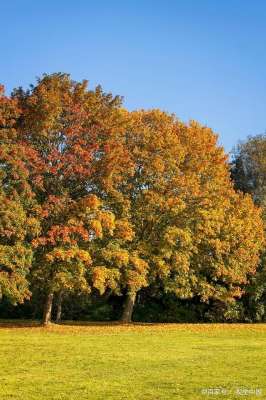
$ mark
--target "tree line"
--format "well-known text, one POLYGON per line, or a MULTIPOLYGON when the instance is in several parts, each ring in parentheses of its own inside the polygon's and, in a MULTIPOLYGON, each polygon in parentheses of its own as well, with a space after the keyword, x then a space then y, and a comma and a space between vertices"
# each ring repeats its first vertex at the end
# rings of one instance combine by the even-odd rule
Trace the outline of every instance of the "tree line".
POLYGON ((0 317, 41 318, 45 325, 53 319, 119 319, 124 322, 135 320, 151 321, 248 320, 252 321, 263 320, 265 300, 264 235, 266 166, 265 161, 266 141, 264 136, 255 137, 238 146, 230 163, 212 130, 194 121, 185 124, 174 115, 158 110, 142 110, 130 112, 124 108, 121 97, 106 93, 99 87, 89 90, 87 81, 74 82, 68 74, 57 73, 42 76, 27 91, 20 87, 8 95, 0 88, 0 317))

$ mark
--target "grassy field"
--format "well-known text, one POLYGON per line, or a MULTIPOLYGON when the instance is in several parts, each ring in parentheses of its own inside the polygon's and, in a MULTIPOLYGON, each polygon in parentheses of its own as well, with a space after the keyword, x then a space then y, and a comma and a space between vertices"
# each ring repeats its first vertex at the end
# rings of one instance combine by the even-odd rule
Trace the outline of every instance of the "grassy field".
POLYGON ((86 400, 124 400, 205 399, 217 398, 230 399, 266 399, 266 325, 174 324, 142 325, 135 324, 129 326, 96 324, 84 326, 72 325, 50 326, 46 328, 23 326, 0 323, 0 400, 11 399, 31 400, 35 399, 86 400))

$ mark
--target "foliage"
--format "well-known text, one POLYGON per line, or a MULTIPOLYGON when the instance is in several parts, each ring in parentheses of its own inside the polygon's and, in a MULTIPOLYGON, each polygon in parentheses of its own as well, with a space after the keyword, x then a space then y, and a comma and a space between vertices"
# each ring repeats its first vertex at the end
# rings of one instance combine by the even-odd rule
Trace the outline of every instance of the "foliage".
MULTIPOLYGON (((254 202, 260 206, 262 210, 262 215, 265 231, 266 213, 266 166, 265 162, 266 158, 266 134, 249 137, 247 141, 239 144, 234 151, 233 155, 231 171, 234 182, 236 188, 246 193, 250 193, 253 198, 254 202)), ((262 321, 266 319, 266 274, 265 249, 260 260, 256 275, 251 279, 249 284, 246 289, 246 294, 242 300, 244 309, 245 319, 249 321, 262 321)))
POLYGON ((20 115, 20 111, 15 100, 5 96, 2 86, 0 88, 0 297, 4 296, 14 303, 21 302, 30 295, 28 285, 27 275, 31 266, 32 258, 32 253, 30 242, 39 233, 39 223, 34 212, 34 203, 31 188, 27 181, 29 174, 27 162, 27 153, 21 145, 17 136, 16 125, 16 121, 20 115))
POLYGON ((230 178, 227 157, 217 143, 217 137, 210 129, 192 121, 188 124, 181 123, 175 116, 158 110, 128 112, 122 106, 120 97, 104 93, 100 87, 89 91, 87 81, 75 82, 66 74, 58 73, 41 77, 29 90, 15 89, 10 97, 1 94, 0 111, 1 144, 0 151, 1 206, 0 231, 0 280, 3 294, 21 302, 30 296, 29 285, 34 295, 47 296, 45 312, 48 319, 54 296, 88 295, 96 289, 101 297, 109 293, 126 298, 122 319, 130 322, 136 297, 141 290, 159 284, 163 292, 175 295, 177 299, 190 299, 205 303, 216 301, 229 305, 245 292, 245 287, 251 276, 255 274, 264 240, 260 210, 255 207, 249 195, 243 195, 235 191, 230 178))
POLYGON ((122 194, 134 227, 134 239, 127 243, 127 251, 135 251, 147 263, 147 267, 140 271, 142 280, 136 275, 134 280, 127 283, 129 291, 137 291, 157 279, 161 281, 165 291, 173 292, 180 298, 190 298, 197 296, 204 302, 214 299, 229 302, 242 294, 243 288, 250 274, 254 274, 259 260, 259 252, 264 241, 259 209, 255 208, 250 198, 234 191, 230 178, 226 157, 222 149, 216 145, 217 138, 210 129, 201 126, 193 121, 188 125, 179 122, 176 118, 158 110, 133 112, 126 134, 127 144, 134 169, 124 173, 123 182, 119 189, 122 194))

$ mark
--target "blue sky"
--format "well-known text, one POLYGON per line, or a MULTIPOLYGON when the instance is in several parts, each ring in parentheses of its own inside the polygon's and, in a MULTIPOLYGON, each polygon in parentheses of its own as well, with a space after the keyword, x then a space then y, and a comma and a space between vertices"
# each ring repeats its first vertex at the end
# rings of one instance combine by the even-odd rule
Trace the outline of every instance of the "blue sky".
POLYGON ((125 96, 125 104, 129 109, 158 108, 175 113, 182 120, 195 119, 209 126, 220 135, 220 142, 228 152, 240 140, 251 134, 263 133, 266 128, 266 0, 123 0, 102 1, 78 0, 2 0, 0 4, 0 82, 4 84, 8 91, 19 85, 26 87, 44 72, 69 72, 75 80, 88 79, 92 87, 100 83, 105 90, 125 96))

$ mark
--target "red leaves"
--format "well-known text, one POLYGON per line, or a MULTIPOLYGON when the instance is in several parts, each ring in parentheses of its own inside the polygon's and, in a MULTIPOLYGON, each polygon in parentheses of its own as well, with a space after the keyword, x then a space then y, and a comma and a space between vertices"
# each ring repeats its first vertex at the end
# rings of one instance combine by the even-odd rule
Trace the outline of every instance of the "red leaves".
POLYGON ((89 240, 89 231, 82 226, 71 226, 57 225, 53 225, 48 231, 45 236, 41 236, 37 239, 34 240, 32 244, 36 247, 40 245, 42 246, 51 244, 49 245, 68 244, 75 245, 81 240, 85 242, 89 240))
POLYGON ((7 240, 16 237, 31 243, 36 257, 35 269, 42 282, 52 279, 51 286, 57 291, 61 286, 69 290, 86 286, 86 268, 91 262, 95 268, 93 277, 95 285, 102 293, 108 287, 136 291, 158 278, 164 290, 171 290, 181 297, 199 296, 203 299, 234 296, 240 293, 239 285, 244 283, 247 275, 255 270, 262 243, 263 230, 260 218, 252 203, 234 192, 230 179, 224 150, 217 145, 217 136, 209 129, 193 121, 185 126, 173 116, 159 110, 143 111, 130 113, 120 107, 120 99, 104 93, 100 88, 88 92, 86 84, 73 82, 67 74, 44 75, 30 91, 16 91, 12 98, 4 96, 0 87, 0 166, 0 177, 4 194, 16 193, 23 212, 13 204, 9 208, 22 216, 25 210, 24 224, 29 228, 24 233, 22 217, 18 227, 12 216, 7 216, 1 229, 7 240))

